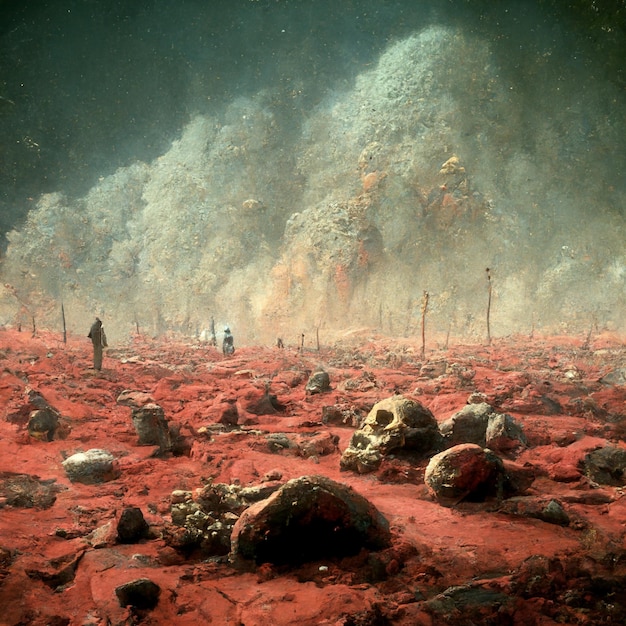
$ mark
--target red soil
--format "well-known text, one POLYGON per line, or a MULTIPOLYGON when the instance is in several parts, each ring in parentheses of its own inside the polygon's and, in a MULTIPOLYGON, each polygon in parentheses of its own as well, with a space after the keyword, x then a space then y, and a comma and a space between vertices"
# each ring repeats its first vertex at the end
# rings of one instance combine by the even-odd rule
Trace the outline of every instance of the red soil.
POLYGON ((595 337, 587 347, 571 338, 497 340, 490 346, 455 346, 420 357, 420 347, 409 340, 381 339, 313 351, 240 346, 230 359, 211 347, 179 341, 153 341, 142 338, 105 352, 103 371, 91 370, 91 345, 88 339, 70 337, 66 345, 58 335, 42 332, 32 339, 28 333, 0 329, 0 478, 17 473, 55 481, 60 488, 55 504, 46 509, 13 507, 0 495, 0 624, 89 624, 348 625, 385 624, 412 625, 488 623, 496 624, 619 623, 626 599, 586 584, 580 599, 567 580, 626 579, 625 504, 621 488, 593 484, 580 471, 579 462, 588 451, 603 445, 625 446, 626 387, 597 382, 608 372, 625 364, 626 348, 616 337, 595 337), (174 489, 194 490, 207 481, 256 485, 276 469, 284 480, 317 473, 351 486, 371 501, 390 521, 394 547, 381 553, 280 569, 269 565, 236 567, 225 559, 187 560, 157 538, 130 545, 116 544, 114 529, 123 507, 138 506, 156 531, 170 520, 170 495, 174 489), (513 460, 533 467, 537 477, 528 493, 531 500, 558 499, 573 521, 565 527, 502 511, 498 503, 463 503, 449 509, 431 500, 422 481, 425 465, 397 458, 386 461, 376 474, 362 475, 339 471, 339 459, 355 429, 321 423, 322 407, 336 404, 365 413, 375 402, 398 392, 422 402, 441 422, 463 407, 474 391, 485 393, 486 401, 523 424, 530 445, 513 460), (192 443, 190 456, 154 457, 154 447, 138 446, 129 408, 115 403, 124 389, 147 391, 192 443), (506 593, 513 601, 496 621, 479 621, 475 608, 438 610, 432 599, 456 584, 506 593), (71 484, 60 462, 69 455, 93 448, 104 448, 120 460, 121 478, 98 485, 71 484), (291 452, 272 453, 261 443, 266 432, 296 434, 329 432, 340 438, 337 452, 305 459, 291 452), (29 436, 26 419, 14 417, 26 403, 25 389, 35 389, 61 414, 63 427, 52 442, 29 436), (156 609, 141 614, 119 606, 114 589, 124 583, 145 576, 162 587, 156 609), (237 402, 242 429, 210 435, 202 428, 218 421, 224 400, 237 402), (267 382, 286 411, 257 417, 244 408, 263 394, 267 382), (332 392, 308 397, 304 391, 309 374, 320 365, 330 374, 332 392), (55 587, 45 578, 76 562, 74 577, 55 587), (88 535, 100 528, 100 543, 88 535))

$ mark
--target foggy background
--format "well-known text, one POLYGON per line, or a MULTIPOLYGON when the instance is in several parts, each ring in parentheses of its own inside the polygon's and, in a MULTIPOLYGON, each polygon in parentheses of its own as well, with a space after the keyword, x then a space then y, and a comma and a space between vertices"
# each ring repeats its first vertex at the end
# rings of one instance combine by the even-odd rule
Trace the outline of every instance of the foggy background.
POLYGON ((625 184, 625 2, 323 1, 270 0, 105 2, 84 0, 64 3, 0 4, 0 204, 1 264, 0 323, 42 323, 58 329, 63 301, 70 329, 80 333, 100 314, 112 338, 129 336, 137 327, 157 335, 172 329, 192 335, 207 327, 213 315, 219 328, 229 323, 238 341, 257 342, 334 333, 362 327, 393 335, 416 335, 427 291, 429 332, 462 337, 484 337, 488 286, 493 287, 492 333, 587 332, 590 328, 624 331, 626 322, 625 184))

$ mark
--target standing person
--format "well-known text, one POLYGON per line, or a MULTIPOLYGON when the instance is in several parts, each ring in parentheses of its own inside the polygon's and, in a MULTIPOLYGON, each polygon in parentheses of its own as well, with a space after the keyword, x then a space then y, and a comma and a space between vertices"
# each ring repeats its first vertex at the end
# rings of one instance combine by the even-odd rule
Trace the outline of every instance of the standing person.
POLYGON ((213 317, 211 317, 210 328, 211 337, 210 341, 210 345, 217 347, 217 341, 215 329, 215 322, 213 317))
POLYGON ((225 356, 233 354, 235 350, 234 347, 234 338, 232 335, 229 327, 224 328, 223 349, 223 353, 225 356))
POLYGON ((93 345, 93 359, 94 369, 99 371, 102 367, 103 347, 107 347, 106 337, 102 323, 100 319, 96 317, 94 322, 91 327, 88 336, 91 340, 93 345))

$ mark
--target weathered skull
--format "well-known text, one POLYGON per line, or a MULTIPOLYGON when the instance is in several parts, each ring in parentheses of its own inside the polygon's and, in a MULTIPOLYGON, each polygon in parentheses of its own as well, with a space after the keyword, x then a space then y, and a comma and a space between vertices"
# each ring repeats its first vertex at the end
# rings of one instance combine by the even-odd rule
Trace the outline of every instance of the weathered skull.
POLYGON ((341 464, 342 469, 351 469, 363 474, 378 468, 384 456, 398 449, 406 449, 423 453, 438 448, 441 438, 436 420, 430 411, 419 403, 403 396, 394 396, 376 403, 364 421, 361 428, 353 434, 349 446, 342 455, 341 464))

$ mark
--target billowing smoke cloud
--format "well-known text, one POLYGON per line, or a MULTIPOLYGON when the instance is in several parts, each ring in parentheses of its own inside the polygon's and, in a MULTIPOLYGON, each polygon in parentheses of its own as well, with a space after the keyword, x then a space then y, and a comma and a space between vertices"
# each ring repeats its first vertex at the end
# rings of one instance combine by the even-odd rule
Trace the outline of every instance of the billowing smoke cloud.
POLYGON ((57 193, 43 195, 21 229, 12 232, 3 266, 5 315, 14 315, 18 303, 22 313, 55 320, 62 300, 75 327, 99 313, 108 319, 108 334, 127 335, 136 324, 157 334, 171 328, 192 334, 207 325, 211 316, 234 329, 244 341, 266 341, 323 328, 326 333, 363 326, 394 334, 416 333, 425 291, 429 294, 429 323, 436 333, 477 337, 484 333, 488 283, 493 289, 492 330, 496 335, 536 330, 580 332, 592 325, 624 331, 626 310, 625 191, 613 158, 626 129, 613 107, 621 95, 611 82, 598 79, 584 86, 575 70, 549 65, 550 50, 535 51, 525 66, 535 68, 533 90, 513 79, 487 38, 452 27, 432 26, 390 44, 377 61, 359 73, 354 82, 329 92, 297 125, 270 87, 232 100, 220 115, 195 115, 168 150, 151 162, 137 162, 102 178, 85 196, 74 200, 57 193))

